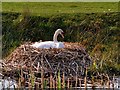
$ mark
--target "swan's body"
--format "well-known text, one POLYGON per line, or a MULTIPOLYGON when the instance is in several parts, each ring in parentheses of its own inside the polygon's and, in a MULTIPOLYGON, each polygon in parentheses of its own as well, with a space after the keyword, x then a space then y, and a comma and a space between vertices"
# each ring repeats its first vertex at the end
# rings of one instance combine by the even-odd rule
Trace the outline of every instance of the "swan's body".
POLYGON ((35 44, 31 45, 36 48, 42 48, 46 49, 53 48, 64 48, 64 46, 63 42, 58 42, 50 41, 47 41, 43 42, 39 42, 41 43, 37 42, 35 44))
POLYGON ((63 33, 62 35, 63 31, 61 29, 57 29, 54 35, 53 40, 54 41, 50 41, 40 42, 36 42, 32 45, 30 46, 37 48, 42 48, 46 49, 53 48, 64 48, 64 43, 62 42, 58 42, 57 40, 57 36, 60 34, 64 39, 63 33))

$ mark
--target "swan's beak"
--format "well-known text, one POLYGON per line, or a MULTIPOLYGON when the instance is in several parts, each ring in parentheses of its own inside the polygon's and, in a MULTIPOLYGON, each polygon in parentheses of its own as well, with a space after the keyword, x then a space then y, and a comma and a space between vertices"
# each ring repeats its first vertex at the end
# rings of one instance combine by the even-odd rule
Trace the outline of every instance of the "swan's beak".
POLYGON ((61 35, 63 39, 64 37, 63 33, 62 32, 61 35))

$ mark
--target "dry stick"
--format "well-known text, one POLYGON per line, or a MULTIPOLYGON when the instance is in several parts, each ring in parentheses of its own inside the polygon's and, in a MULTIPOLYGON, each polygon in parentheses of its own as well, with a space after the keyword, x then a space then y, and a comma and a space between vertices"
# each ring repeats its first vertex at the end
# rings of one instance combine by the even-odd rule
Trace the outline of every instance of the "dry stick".
POLYGON ((43 63, 43 55, 42 53, 41 62, 41 86, 42 90, 43 90, 44 86, 44 76, 43 63))
POLYGON ((31 79, 30 81, 31 75, 28 81, 28 85, 29 89, 30 90, 31 86, 30 83, 31 79))
POLYGON ((54 83, 52 81, 53 78, 51 72, 50 74, 50 88, 54 88, 53 85, 54 83))
POLYGON ((22 67, 20 67, 21 71, 21 77, 20 75, 21 79, 19 80, 21 80, 21 84, 22 86, 23 78, 23 74, 22 67))
POLYGON ((68 89, 70 85, 69 81, 69 77, 68 79, 67 85, 68 89))
POLYGON ((85 90, 87 90, 87 86, 86 79, 86 75, 84 79, 85 90))
POLYGON ((91 83, 92 81, 91 85, 92 83, 92 89, 94 90, 94 85, 95 87, 94 83, 94 80, 92 79, 91 83))
POLYGON ((41 85, 41 78, 37 78, 38 82, 38 88, 42 88, 40 87, 41 85))
POLYGON ((108 80, 107 83, 109 89, 110 87, 110 80, 108 74, 107 75, 108 80))
MULTIPOLYGON (((30 73, 29 84, 29 90, 30 90, 31 87, 32 89, 32 81, 31 81, 33 77, 32 76, 33 72, 32 74, 32 66, 30 66, 30 71, 29 75, 30 73)), ((31 62, 30 63, 31 65, 31 62)))
POLYGON ((54 87, 58 88, 58 79, 56 75, 56 79, 55 84, 56 86, 54 87))
MULTIPOLYGON (((21 85, 21 75, 19 76, 18 87, 18 88, 22 88, 20 87, 21 85)), ((20 66, 17 67, 20 69, 20 66)), ((21 74, 20 72, 19 75, 20 74, 21 74)))
POLYGON ((30 73, 29 85, 29 89, 32 88, 32 81, 31 81, 33 78, 32 73, 33 75, 32 68, 32 60, 31 55, 27 56, 29 57, 30 63, 30 71, 29 75, 30 73))
POLYGON ((115 74, 113 75, 112 86, 113 90, 114 90, 114 86, 115 80, 115 74))
POLYGON ((53 78, 52 82, 53 80, 53 87, 55 90, 55 80, 53 78))
POLYGON ((72 83, 72 79, 70 82, 70 88, 72 88, 73 84, 72 83))
POLYGON ((101 89, 103 85, 103 79, 101 74, 101 81, 100 79, 101 89))
POLYGON ((45 56, 44 57, 45 59, 51 69, 52 71, 53 69, 45 56))
POLYGON ((62 88, 65 88, 65 76, 63 71, 63 73, 62 84, 62 88))
POLYGON ((78 78, 76 74, 76 80, 75 87, 77 87, 78 81, 77 82, 78 78))
POLYGON ((77 74, 78 70, 78 65, 75 61, 74 63, 76 64, 76 80, 75 87, 77 87, 78 82, 78 78, 77 74))
POLYGON ((86 66, 86 71, 84 81, 85 86, 85 90, 87 90, 87 68, 86 66))
POLYGON ((37 71, 38 73, 40 68, 38 67, 40 67, 40 63, 38 62, 37 67, 37 71))
POLYGON ((23 49, 25 53, 26 50, 25 45, 23 45, 23 49))
POLYGON ((79 84, 81 90, 81 79, 79 77, 79 84))

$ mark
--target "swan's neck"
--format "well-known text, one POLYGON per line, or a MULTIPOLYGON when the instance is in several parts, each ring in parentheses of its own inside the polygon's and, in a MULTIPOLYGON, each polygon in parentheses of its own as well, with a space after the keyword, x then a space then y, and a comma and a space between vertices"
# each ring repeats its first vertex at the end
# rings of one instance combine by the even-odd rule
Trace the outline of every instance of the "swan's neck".
POLYGON ((59 42, 57 40, 58 33, 55 33, 53 37, 53 41, 55 42, 59 42))

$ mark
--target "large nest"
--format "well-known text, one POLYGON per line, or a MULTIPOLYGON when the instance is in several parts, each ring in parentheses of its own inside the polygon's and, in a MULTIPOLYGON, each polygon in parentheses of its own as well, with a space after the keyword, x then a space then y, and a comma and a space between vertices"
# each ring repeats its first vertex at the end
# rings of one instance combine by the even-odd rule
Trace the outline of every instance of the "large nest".
POLYGON ((5 67, 3 71, 8 72, 10 76, 15 76, 16 71, 20 71, 22 68, 23 73, 28 73, 30 71, 34 72, 35 74, 39 76, 38 73, 42 72, 41 71, 41 67, 44 72, 44 74, 52 73, 54 76, 59 70, 62 74, 63 71, 67 77, 75 76, 77 75, 78 77, 83 75, 86 67, 90 66, 91 62, 91 60, 89 56, 83 47, 83 46, 77 43, 65 43, 65 48, 61 49, 40 49, 34 48, 30 46, 30 43, 26 43, 28 44, 24 44, 19 47, 13 52, 9 56, 5 61, 3 67, 5 67))

